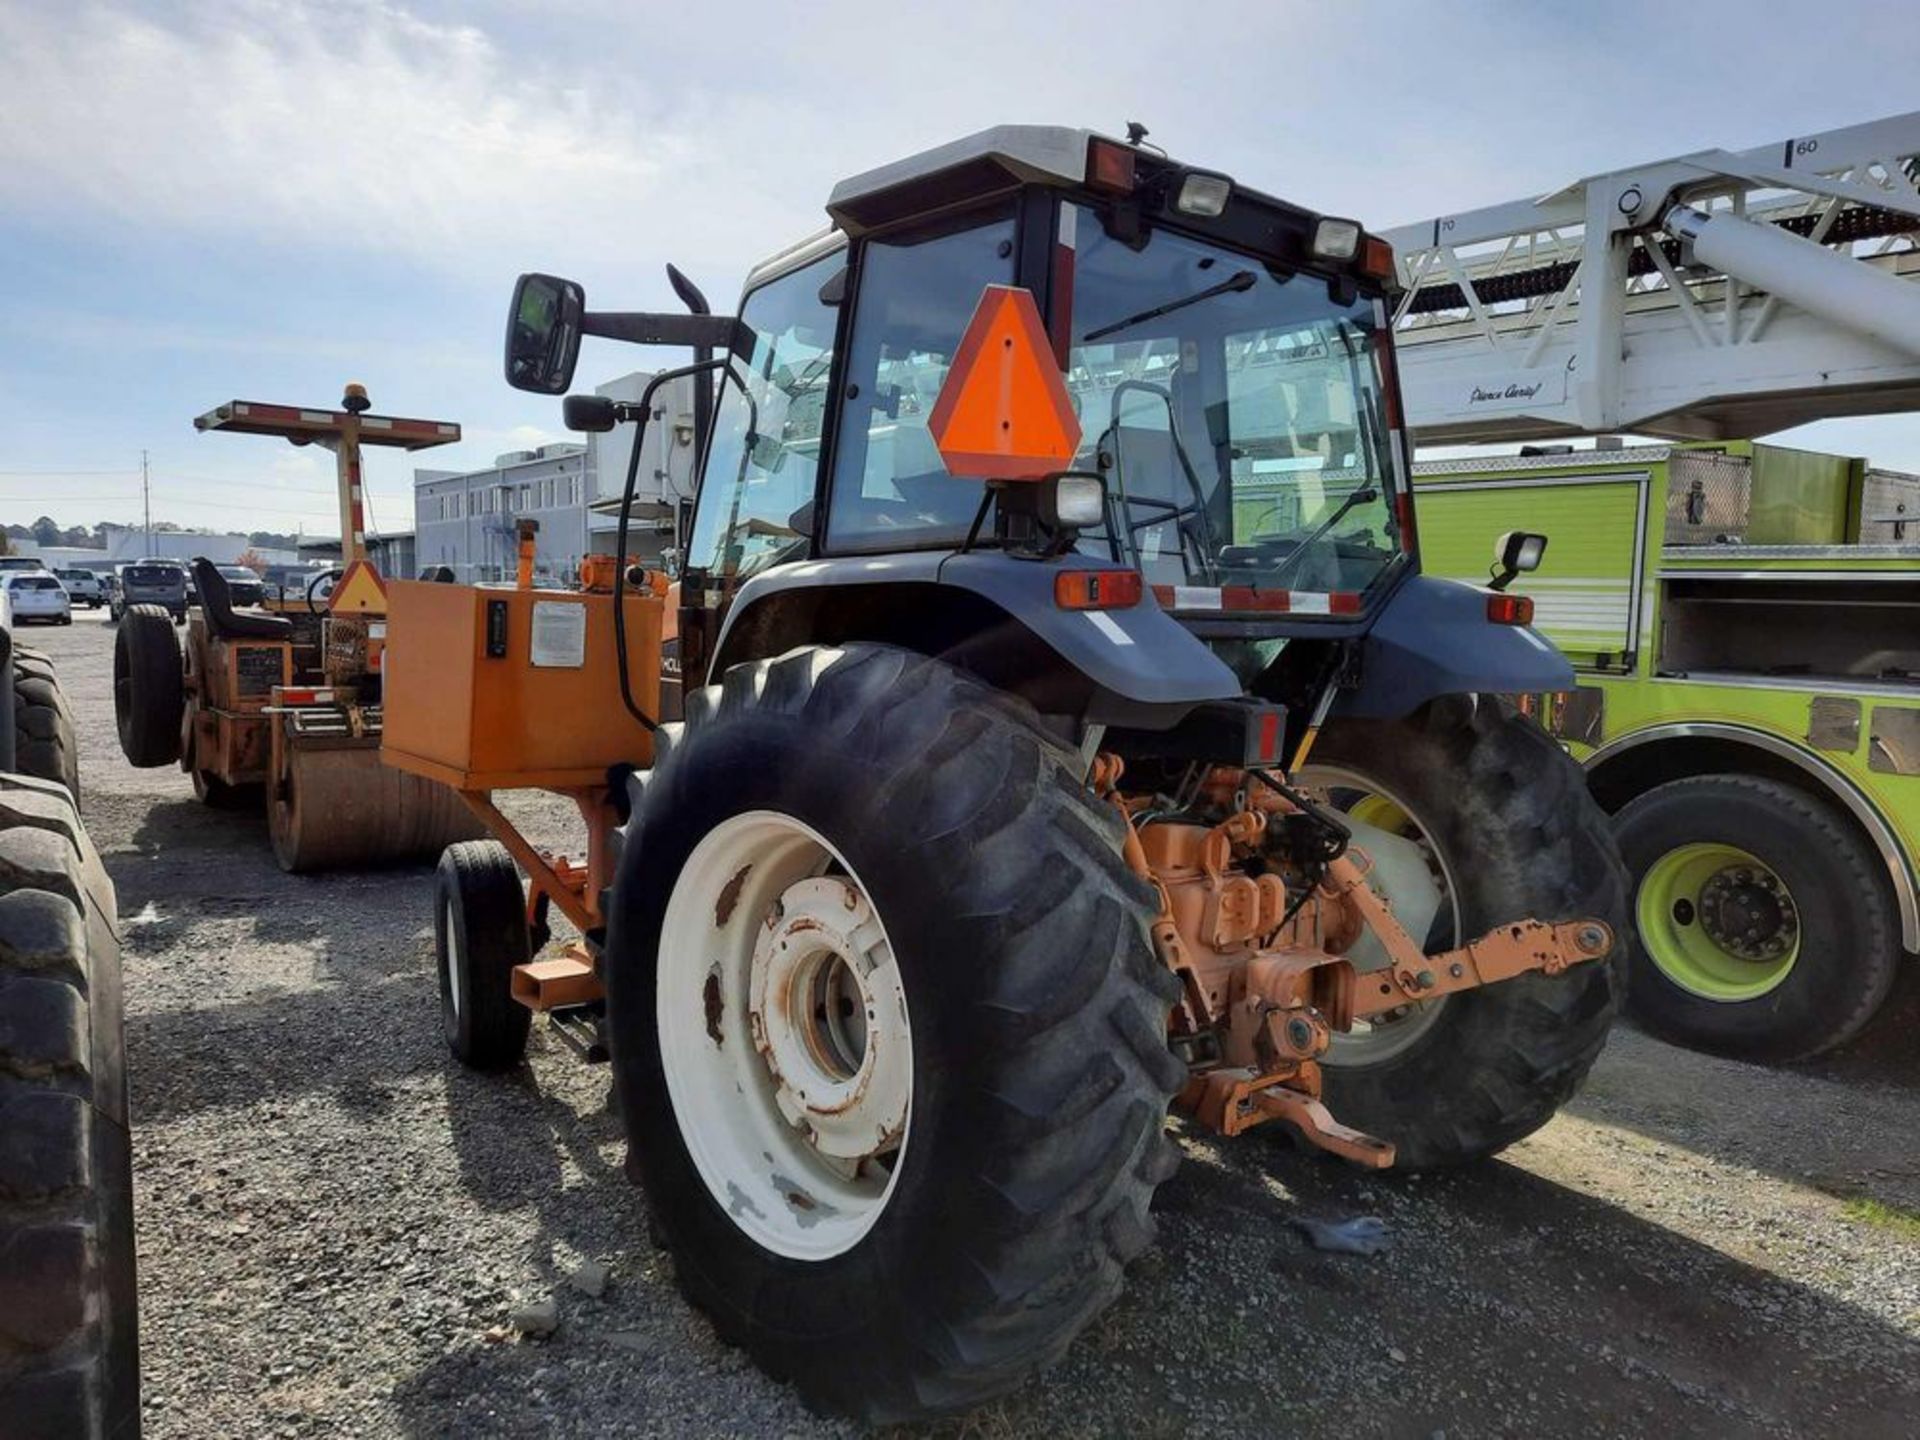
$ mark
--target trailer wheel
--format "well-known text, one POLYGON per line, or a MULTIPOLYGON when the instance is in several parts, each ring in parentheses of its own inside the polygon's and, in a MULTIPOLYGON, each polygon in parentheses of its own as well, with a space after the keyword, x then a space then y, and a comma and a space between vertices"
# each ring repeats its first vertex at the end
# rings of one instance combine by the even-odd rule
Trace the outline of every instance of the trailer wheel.
POLYGON ((532 1013, 510 996, 511 971, 531 958, 524 890, 510 853, 497 841, 465 841, 447 847, 437 868, 435 937, 444 1030, 450 1049, 461 1062, 480 1071, 511 1068, 523 1057, 532 1013))
POLYGON ((1613 821, 1635 887, 1636 942, 1631 951, 1630 1005, 1635 1019, 1661 1038, 1716 1053, 1772 1062, 1807 1058, 1846 1041, 1865 1025, 1891 989, 1900 952, 1893 897, 1875 853, 1843 818, 1804 793, 1772 781, 1736 775, 1710 775, 1674 781, 1637 796, 1613 821))
POLYGON ((114 702, 119 739, 127 760, 136 767, 151 768, 173 763, 179 759, 184 700, 181 651, 167 610, 155 605, 135 605, 125 609, 114 647, 114 702))
POLYGON ((935 659, 861 643, 738 666, 687 700, 685 724, 665 726, 614 885, 607 955, 610 1047, 632 1152, 684 1292, 723 1334, 817 1405, 880 1422, 968 1408, 1007 1390, 1055 1359, 1121 1289, 1123 1264, 1151 1242, 1150 1195, 1175 1167, 1163 1116, 1185 1069, 1167 1052, 1166 1023, 1177 988, 1148 943, 1152 893, 1122 863, 1119 825, 1024 708, 935 659))
POLYGON ((16 646, 13 665, 15 748, 15 767, 20 773, 63 785, 78 805, 79 795, 78 749, 71 712, 48 658, 36 650, 16 646))
MULTIPOLYGON (((1626 882, 1606 818, 1591 799, 1578 766, 1538 727, 1492 696, 1444 696, 1400 721, 1342 720, 1328 726, 1302 779, 1361 797, 1360 812, 1398 843, 1381 842, 1375 870, 1397 911, 1424 924, 1425 948, 1432 954, 1526 915, 1555 922, 1593 915, 1626 935, 1626 882), (1399 852, 1411 839, 1431 858, 1424 875, 1399 852)), ((1608 958, 1575 966, 1560 978, 1534 974, 1418 1005, 1336 1042, 1322 1062, 1327 1105, 1340 1120, 1394 1142, 1399 1169, 1433 1168, 1485 1158, 1540 1127, 1574 1093, 1602 1049, 1624 987, 1623 943, 1608 958)))
POLYGON ((10 1436, 102 1437, 138 1434, 139 1412, 131 1165, 123 1049, 120 963, 112 887, 65 791, 55 785, 0 776, 0 1356, 0 1429, 10 1436))

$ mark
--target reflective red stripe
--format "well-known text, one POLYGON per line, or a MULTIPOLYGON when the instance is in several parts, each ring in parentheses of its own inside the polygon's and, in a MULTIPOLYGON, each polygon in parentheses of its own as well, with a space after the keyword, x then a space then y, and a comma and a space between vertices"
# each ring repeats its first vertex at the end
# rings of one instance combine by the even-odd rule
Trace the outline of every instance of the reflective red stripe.
POLYGON ((1362 611, 1362 596, 1357 592, 1321 592, 1260 589, 1242 586, 1212 587, 1179 587, 1156 585, 1152 591, 1163 609, 1193 612, 1289 613, 1349 615, 1362 611), (1190 596, 1205 596, 1205 603, 1178 604, 1182 590, 1190 596))

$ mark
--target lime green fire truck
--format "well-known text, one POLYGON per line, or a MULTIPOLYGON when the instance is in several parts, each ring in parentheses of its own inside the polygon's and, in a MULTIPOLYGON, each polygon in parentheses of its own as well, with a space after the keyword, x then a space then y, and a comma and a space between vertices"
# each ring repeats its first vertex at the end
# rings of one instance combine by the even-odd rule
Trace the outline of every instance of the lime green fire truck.
POLYGON ((1920 949, 1920 479, 1841 458, 1747 442, 1548 452, 1420 464, 1416 479, 1423 560, 1429 572, 1484 584, 1501 534, 1519 528, 1549 536, 1543 563, 1509 589, 1533 601, 1535 627, 1570 656, 1579 676, 1576 690, 1536 699, 1541 720, 1586 764, 1592 790, 1611 815, 1637 887, 1631 1004, 1646 1027, 1686 1045, 1758 1059, 1810 1056, 1854 1036, 1885 998, 1903 955, 1920 949))

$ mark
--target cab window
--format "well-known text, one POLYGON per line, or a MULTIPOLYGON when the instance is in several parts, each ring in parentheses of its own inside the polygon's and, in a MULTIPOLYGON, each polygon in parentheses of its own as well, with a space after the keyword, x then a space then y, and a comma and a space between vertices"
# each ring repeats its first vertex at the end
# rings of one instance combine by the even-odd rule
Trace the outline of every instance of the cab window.
POLYGON ((1016 226, 1010 214, 982 221, 976 214, 963 228, 867 240, 863 249, 847 371, 847 394, 835 461, 826 546, 833 551, 885 551, 958 545, 963 540, 982 499, 981 483, 949 474, 929 434, 927 422, 956 350, 986 285, 1012 282, 1016 226))
POLYGON ((741 315, 756 335, 752 354, 722 386, 686 560, 687 567, 720 582, 738 582, 773 565, 805 554, 811 528, 808 510, 815 494, 838 311, 820 300, 821 287, 846 263, 837 251, 755 289, 744 299, 741 315))

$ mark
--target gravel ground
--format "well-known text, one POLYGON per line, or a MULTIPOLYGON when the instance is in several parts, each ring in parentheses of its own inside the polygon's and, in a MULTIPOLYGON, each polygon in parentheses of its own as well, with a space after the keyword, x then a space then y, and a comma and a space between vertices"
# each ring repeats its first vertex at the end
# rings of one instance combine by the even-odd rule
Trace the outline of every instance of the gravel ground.
MULTIPOLYGON (((648 1246, 644 1198, 628 1184, 606 1076, 536 1027, 527 1066, 503 1080, 465 1074, 443 1049, 432 972, 429 871, 289 879, 272 865, 262 819, 203 809, 177 770, 133 771, 114 742, 109 685, 112 628, 90 613, 31 638, 54 654, 80 718, 87 819, 117 883, 126 950, 148 1436, 839 1434, 717 1339, 676 1294, 667 1263, 648 1246), (557 1299, 558 1331, 544 1342, 512 1338, 514 1309, 557 1299), (597 1298, 571 1282, 588 1259, 611 1267, 597 1298)), ((1920 977, 1909 973, 1894 1009, 1851 1051, 1815 1067, 1777 1072, 1689 1055, 1622 1029, 1573 1109, 1499 1160, 1445 1179, 1373 1179, 1257 1134, 1230 1144, 1186 1135, 1187 1165, 1160 1193, 1161 1237, 1118 1304, 1053 1372, 945 1434, 1609 1435, 1613 1434, 1914 1436, 1920 1397, 1920 977), (1384 1216, 1395 1246, 1374 1259, 1329 1256, 1306 1247, 1289 1217, 1384 1216)), ((533 798, 519 812, 538 841, 572 843, 564 806, 533 798)))

